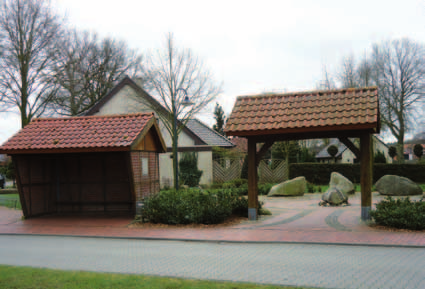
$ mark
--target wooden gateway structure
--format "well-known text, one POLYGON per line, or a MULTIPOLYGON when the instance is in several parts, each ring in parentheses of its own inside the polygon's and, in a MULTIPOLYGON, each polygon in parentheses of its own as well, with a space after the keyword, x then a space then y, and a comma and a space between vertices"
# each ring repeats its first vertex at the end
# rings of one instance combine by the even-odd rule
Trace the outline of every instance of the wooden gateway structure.
POLYGON ((371 134, 379 133, 380 124, 378 92, 376 87, 324 91, 301 92, 284 94, 270 94, 238 97, 232 112, 227 122, 225 131, 228 136, 236 136, 248 138, 248 178, 249 188, 248 197, 249 207, 248 211, 249 219, 253 220, 257 218, 258 199, 257 168, 259 161, 264 153, 277 141, 323 138, 337 138, 343 143, 360 159, 361 167, 361 216, 363 220, 370 219, 372 178, 372 147, 371 134), (360 149, 353 144, 349 138, 360 138, 360 149), (261 149, 257 152, 257 143, 263 143, 261 149))
POLYGON ((38 119, 34 120, 0 147, 0 153, 11 155, 16 169, 17 183, 24 216, 29 217, 52 213, 121 213, 134 214, 138 202, 145 196, 159 191, 158 153, 165 152, 166 149, 155 118, 152 113, 111 116, 38 119))

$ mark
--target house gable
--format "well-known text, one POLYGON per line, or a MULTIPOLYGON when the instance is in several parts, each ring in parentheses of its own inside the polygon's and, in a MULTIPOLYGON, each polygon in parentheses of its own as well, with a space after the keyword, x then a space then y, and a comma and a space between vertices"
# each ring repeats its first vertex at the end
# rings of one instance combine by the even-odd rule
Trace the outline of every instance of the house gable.
MULTIPOLYGON (((126 77, 104 97, 89 110, 87 111, 86 115, 100 115, 125 114, 139 112, 154 112, 157 117, 159 128, 163 137, 167 147, 172 147, 172 139, 169 132, 158 115, 160 113, 168 113, 166 109, 157 101, 132 80, 130 78, 126 77)), ((207 145, 204 141, 187 128, 184 128, 179 135, 179 147, 188 147, 202 145, 207 145)))
POLYGON ((150 127, 149 127, 147 131, 140 134, 135 142, 131 145, 131 150, 136 151, 141 151, 160 152, 164 152, 166 151, 166 147, 164 142, 162 138, 159 133, 159 129, 157 124, 155 123, 150 127))

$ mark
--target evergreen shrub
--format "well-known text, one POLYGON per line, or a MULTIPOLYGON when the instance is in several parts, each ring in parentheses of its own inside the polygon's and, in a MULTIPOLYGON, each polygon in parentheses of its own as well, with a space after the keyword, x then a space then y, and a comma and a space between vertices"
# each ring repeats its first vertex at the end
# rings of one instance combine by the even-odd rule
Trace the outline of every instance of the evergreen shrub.
MULTIPOLYGON (((142 220, 154 223, 173 224, 189 224, 193 223, 204 224, 214 224, 221 223, 233 214, 243 216, 247 216, 248 208, 248 202, 247 198, 239 194, 237 190, 241 188, 226 189, 202 190, 193 188, 191 189, 175 191, 175 190, 162 191, 157 194, 145 198, 144 203, 144 207, 142 215, 142 220)), ((259 213, 263 212, 261 203, 259 203, 259 213)))
POLYGON ((371 210, 371 215, 377 224, 385 226, 403 229, 420 230, 425 230, 425 203, 423 199, 419 201, 411 201, 410 198, 400 199, 395 200, 389 196, 385 199, 376 205, 376 210, 371 210))
POLYGON ((198 169, 198 156, 196 152, 185 152, 179 162, 179 176, 181 184, 186 185, 190 187, 198 187, 203 171, 198 169))
MULTIPOLYGON (((320 185, 324 185, 329 183, 331 174, 333 172, 338 172, 354 183, 360 183, 360 164, 342 164, 306 163, 301 164, 296 163, 294 164, 290 164, 289 169, 289 176, 291 179, 299 176, 304 176, 308 182, 320 185)), ((425 164, 421 163, 417 164, 373 164, 373 182, 375 182, 385 175, 396 175, 408 178, 417 183, 425 183, 425 164)))

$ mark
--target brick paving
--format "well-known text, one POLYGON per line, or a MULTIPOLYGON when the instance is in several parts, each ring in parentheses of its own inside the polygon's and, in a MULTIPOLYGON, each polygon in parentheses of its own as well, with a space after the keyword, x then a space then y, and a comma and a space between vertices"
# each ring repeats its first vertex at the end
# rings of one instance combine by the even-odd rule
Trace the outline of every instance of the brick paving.
MULTIPOLYGON (((133 220, 130 216, 113 217, 65 216, 51 215, 25 220, 21 219, 22 213, 16 210, 0 207, 0 234, 25 234, 105 237, 152 239, 205 241, 292 243, 312 243, 368 245, 405 246, 425 247, 425 231, 412 232, 402 230, 394 231, 369 226, 360 220, 360 193, 350 197, 350 206, 344 207, 318 207, 320 194, 307 194, 303 197, 283 198, 264 198, 265 204, 264 206, 272 211, 273 215, 263 217, 256 221, 245 221, 239 224, 222 227, 204 227, 200 228, 184 227, 128 227, 133 220)), ((374 203, 383 198, 374 192, 373 197, 374 203)))

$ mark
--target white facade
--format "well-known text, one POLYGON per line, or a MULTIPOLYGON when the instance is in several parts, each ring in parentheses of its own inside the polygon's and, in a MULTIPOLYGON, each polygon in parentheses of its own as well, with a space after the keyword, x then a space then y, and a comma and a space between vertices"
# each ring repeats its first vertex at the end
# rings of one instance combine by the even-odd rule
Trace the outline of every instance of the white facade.
MULTIPOLYGON (((392 163, 391 157, 389 156, 388 151, 388 147, 381 141, 377 138, 373 136, 373 151, 375 155, 378 151, 380 151, 384 154, 386 159, 386 163, 392 163)), ((352 151, 347 148, 342 152, 341 157, 337 157, 336 162, 337 163, 354 163, 356 158, 356 157, 352 151)), ((321 159, 320 162, 329 163, 333 163, 334 161, 333 159, 329 158, 327 159, 321 159)))
MULTIPOLYGON (((143 112, 152 112, 152 109, 144 103, 142 98, 137 98, 138 93, 129 85, 125 85, 104 104, 99 109, 99 111, 92 113, 95 115, 100 115, 123 114, 143 112)), ((173 161, 171 157, 172 153, 159 154, 159 166, 161 187, 168 186, 172 187, 174 182, 173 171, 173 161)), ((200 184, 211 184, 213 180, 212 150, 211 149, 207 151, 198 151, 198 168, 203 171, 200 184)), ((179 135, 178 140, 178 148, 190 147, 196 149, 195 140, 183 130, 179 135)), ((159 117, 158 121, 161 133, 167 148, 172 148, 172 139, 167 129, 159 117)), ((181 157, 182 153, 179 153, 179 158, 181 157)))

